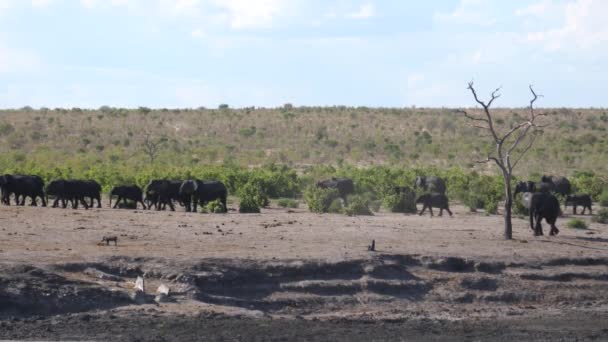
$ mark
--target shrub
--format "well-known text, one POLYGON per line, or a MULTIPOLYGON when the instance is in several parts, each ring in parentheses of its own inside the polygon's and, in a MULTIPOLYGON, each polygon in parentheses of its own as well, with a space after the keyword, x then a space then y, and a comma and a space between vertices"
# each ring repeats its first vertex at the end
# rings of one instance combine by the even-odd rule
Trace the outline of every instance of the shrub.
POLYGON ((584 220, 576 218, 572 218, 574 219, 570 219, 567 223, 567 227, 569 228, 576 229, 586 229, 588 228, 587 225, 584 220))
POLYGON ((340 214, 343 213, 343 203, 341 198, 337 198, 333 200, 332 201, 327 210, 328 213, 340 214))
POLYGON ((382 205, 382 201, 380 200, 372 200, 368 201, 368 207, 374 212, 379 212, 382 205))
MULTIPOLYGON (((308 205, 310 211, 317 213, 327 213, 335 200, 340 200, 339 194, 337 189, 323 189, 312 185, 307 188, 304 194, 305 201, 308 205)), ((341 208, 341 202, 340 205, 341 208)))
POLYGON ((223 204, 220 199, 216 199, 207 203, 206 208, 207 212, 212 213, 226 213, 227 209, 223 204))
POLYGON ((487 215, 488 214, 497 214, 498 210, 498 206, 497 202, 491 201, 489 201, 485 203, 484 209, 487 215))
POLYGON ((252 127, 243 128, 239 130, 239 135, 243 136, 244 137, 249 137, 254 136, 257 130, 255 126, 250 126, 252 127))
POLYGON ((259 185, 254 183, 249 182, 242 187, 239 194, 240 200, 239 213, 260 213, 260 207, 263 207, 267 199, 259 185))
POLYGON ((278 200, 278 204, 280 207, 287 208, 298 208, 299 204, 296 200, 286 198, 282 198, 278 200))
POLYGON ((599 201, 600 206, 604 207, 608 207, 608 189, 606 189, 600 194, 598 199, 599 201))
POLYGON ((469 208, 471 212, 476 212, 478 208, 479 209, 484 208, 486 203, 485 202, 483 197, 476 191, 472 191, 465 195, 464 202, 464 204, 469 208))
POLYGON ((411 192, 409 193, 392 193, 384 197, 383 201, 383 205, 390 211, 394 213, 416 213, 415 193, 411 192))
POLYGON ((516 215, 524 216, 528 216, 529 215, 529 211, 523 204, 521 200, 521 196, 519 194, 516 199, 515 197, 513 200, 512 212, 516 215))
POLYGON ((608 209, 604 208, 600 210, 599 213, 592 217, 592 221, 597 223, 608 224, 608 209))
POLYGON ((373 214, 369 207, 369 203, 361 196, 357 195, 353 195, 348 197, 348 204, 343 210, 344 213, 349 216, 356 216, 363 215, 372 216, 373 214))

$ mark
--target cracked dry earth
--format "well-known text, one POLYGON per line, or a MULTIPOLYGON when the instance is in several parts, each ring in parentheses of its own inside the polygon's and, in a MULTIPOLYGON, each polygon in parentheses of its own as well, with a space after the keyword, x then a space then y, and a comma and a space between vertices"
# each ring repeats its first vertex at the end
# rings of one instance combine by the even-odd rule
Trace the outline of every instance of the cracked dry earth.
POLYGON ((608 226, 591 223, 588 231, 565 228, 566 217, 559 220, 560 236, 533 238, 527 220, 514 219, 514 241, 502 240, 502 217, 470 213, 457 205, 454 218, 380 213, 370 218, 311 214, 305 210, 265 209, 262 214, 247 215, 232 213, 220 215, 106 209, 74 210, 0 206, 0 339, 91 340, 318 340, 338 341, 405 340, 608 340, 608 226), (145 277, 149 304, 136 304, 129 298, 137 276, 145 277), (171 288, 170 302, 157 304, 152 299, 161 282, 171 288), (105 234, 118 236, 118 246, 96 245, 105 234), (376 241, 377 252, 366 251, 372 239, 376 241))

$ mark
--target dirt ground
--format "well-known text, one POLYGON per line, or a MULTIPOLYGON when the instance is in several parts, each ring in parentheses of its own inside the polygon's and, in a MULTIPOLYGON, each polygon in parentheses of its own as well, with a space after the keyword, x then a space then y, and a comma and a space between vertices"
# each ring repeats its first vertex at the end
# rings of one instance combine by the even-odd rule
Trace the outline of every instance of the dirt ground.
POLYGON ((80 210, 4 206, 0 208, 0 338, 26 339, 172 340, 178 335, 180 340, 285 340, 463 340, 511 340, 515 339, 608 340, 608 226, 591 223, 588 216, 577 216, 587 220, 589 230, 566 229, 567 217, 558 220, 559 236, 533 237, 527 219, 514 219, 514 241, 502 239, 502 217, 469 212, 463 207, 454 207, 454 216, 436 217, 382 213, 369 217, 312 214, 303 209, 265 208, 261 214, 210 214, 100 209, 80 210), (135 304, 130 297, 136 276, 146 279, 146 304, 135 304), (154 303, 155 290, 161 283, 171 287, 169 302, 154 303), (117 246, 98 245, 103 236, 118 236, 117 246), (375 253, 367 250, 373 239, 377 245, 375 253))

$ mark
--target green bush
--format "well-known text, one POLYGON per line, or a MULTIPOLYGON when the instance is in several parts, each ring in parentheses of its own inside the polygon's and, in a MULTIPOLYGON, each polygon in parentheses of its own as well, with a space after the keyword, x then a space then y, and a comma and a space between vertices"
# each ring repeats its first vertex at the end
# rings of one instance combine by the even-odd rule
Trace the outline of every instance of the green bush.
POLYGON ((600 209, 599 213, 598 213, 592 217, 592 221, 597 223, 608 224, 608 209, 606 208, 602 208, 604 209, 600 209))
POLYGON ((599 203, 600 206, 604 207, 608 207, 608 189, 606 189, 600 194, 598 199, 599 203))
POLYGON ((409 193, 393 193, 386 195, 383 199, 383 204, 390 212, 397 213, 416 213, 415 193, 411 192, 409 193))
POLYGON ((277 203, 280 207, 287 208, 298 208, 299 204, 296 200, 285 198, 280 198, 277 203))
POLYGON ((260 208, 263 207, 267 199, 259 185, 255 183, 246 183, 242 188, 239 195, 240 199, 240 203, 239 210, 240 213, 260 213, 260 208))
POLYGON ((340 200, 339 194, 337 189, 323 189, 312 185, 307 188, 304 194, 305 201, 308 205, 310 211, 317 213, 327 213, 334 200, 340 200))
POLYGON ((343 213, 343 202, 341 198, 337 198, 333 200, 332 201, 328 208, 326 212, 331 213, 339 214, 343 213))
POLYGON ((485 203, 484 209, 487 215, 488 214, 497 214, 498 210, 498 204, 497 202, 489 201, 485 203))
POLYGON ((368 201, 368 207, 374 212, 379 212, 382 205, 382 201, 380 200, 372 200, 368 201))
POLYGON ((210 213, 225 213, 228 211, 227 210, 219 198, 215 200, 211 201, 206 205, 206 211, 210 213))
POLYGON ((348 204, 343 210, 344 213, 349 216, 358 216, 360 215, 373 216, 373 214, 369 207, 369 203, 361 196, 357 195, 353 195, 348 197, 348 204))
POLYGON ((471 212, 475 212, 478 210, 476 209, 481 209, 485 207, 486 203, 483 197, 477 192, 479 191, 472 191, 468 193, 464 199, 464 204, 469 208, 471 212))
POLYGON ((529 215, 529 211, 524 205, 521 200, 521 195, 519 195, 513 199, 513 203, 512 210, 513 214, 521 216, 527 216, 529 215))
POLYGON ((588 228, 586 223, 584 220, 576 218, 572 218, 574 219, 570 219, 567 223, 567 227, 569 228, 576 229, 586 229, 588 228))

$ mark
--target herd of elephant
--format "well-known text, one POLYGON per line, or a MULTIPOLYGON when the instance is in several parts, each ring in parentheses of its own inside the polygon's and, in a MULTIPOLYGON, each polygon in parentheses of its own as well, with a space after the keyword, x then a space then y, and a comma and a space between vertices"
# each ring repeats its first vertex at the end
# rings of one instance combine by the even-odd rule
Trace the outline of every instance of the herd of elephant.
MULTIPOLYGON (((145 209, 151 209, 164 210, 168 205, 171 210, 175 211, 174 201, 178 202, 185 207, 188 212, 197 210, 197 206, 216 200, 220 200, 225 210, 227 197, 227 189, 222 182, 216 181, 189 180, 183 181, 160 180, 152 180, 145 189, 145 195, 141 188, 135 185, 115 186, 110 193, 110 207, 112 207, 112 198, 117 198, 113 208, 121 206, 129 208, 129 200, 136 208, 139 203, 145 209)), ((47 206, 48 196, 54 196, 52 207, 56 208, 61 205, 65 209, 69 204, 75 210, 81 205, 86 209, 96 206, 101 209, 101 197, 102 189, 100 184, 93 180, 53 180, 45 187, 44 182, 40 176, 14 175, 2 175, 0 179, 1 202, 6 205, 10 205, 10 199, 12 194, 17 205, 25 205, 26 198, 30 197, 32 206, 36 206, 39 197, 43 206, 47 206)))
MULTIPOLYGON (((204 205, 210 201, 219 200, 223 206, 223 210, 227 211, 227 187, 220 181, 187 180, 178 181, 161 179, 151 181, 144 190, 135 185, 115 186, 110 193, 110 208, 114 197, 118 197, 113 207, 129 207, 129 200, 137 208, 138 203, 145 209, 165 210, 167 206, 174 212, 174 202, 180 203, 187 212, 196 212, 198 205, 204 205)), ((0 175, 0 184, 1 202, 6 205, 10 205, 11 194, 17 205, 24 205, 27 197, 31 198, 31 205, 36 206, 38 197, 42 202, 42 207, 47 205, 49 195, 54 197, 53 208, 61 205, 64 209, 69 205, 76 210, 81 204, 85 209, 96 206, 101 209, 101 195, 102 189, 99 183, 93 180, 53 180, 46 186, 40 176, 14 175, 0 175)), ((550 235, 556 235, 559 231, 554 224, 561 212, 559 201, 554 194, 565 196, 567 205, 573 205, 573 214, 577 214, 577 206, 583 206, 583 215, 587 208, 591 214, 592 199, 588 194, 571 195, 572 186, 566 177, 543 176, 540 182, 519 182, 516 186, 514 194, 522 193, 522 202, 530 213, 530 225, 536 235, 543 235, 541 222, 543 218, 551 225, 550 235)), ((434 208, 440 209, 440 217, 445 209, 452 216, 449 207, 445 181, 439 177, 418 176, 413 187, 421 190, 425 193, 416 199, 416 204, 422 204, 421 216, 428 208, 432 217, 434 208)), ((335 188, 345 203, 349 195, 354 193, 355 188, 353 181, 347 178, 332 178, 317 182, 317 188, 335 188)), ((415 193, 408 187, 394 187, 397 193, 415 193)))

